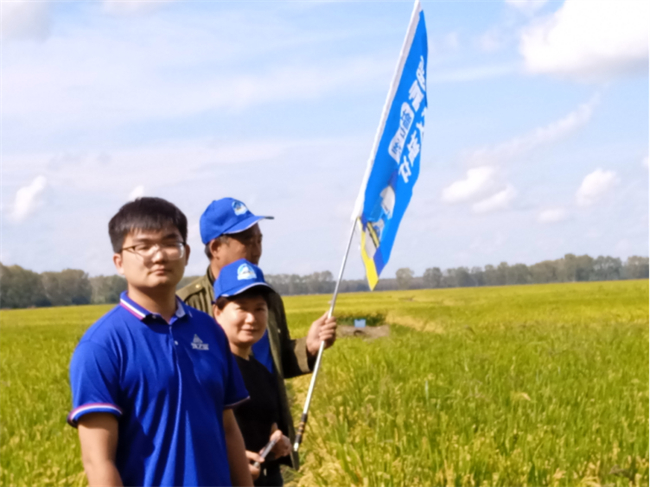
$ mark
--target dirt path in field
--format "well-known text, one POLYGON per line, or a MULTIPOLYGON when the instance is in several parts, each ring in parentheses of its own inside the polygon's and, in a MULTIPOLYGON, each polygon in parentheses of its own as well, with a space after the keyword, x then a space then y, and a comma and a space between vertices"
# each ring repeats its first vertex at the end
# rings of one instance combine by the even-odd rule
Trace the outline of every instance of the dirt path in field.
POLYGON ((373 326, 369 327, 357 328, 353 326, 339 325, 337 328, 337 338, 345 338, 354 337, 368 339, 374 339, 389 336, 390 332, 389 325, 373 326))
POLYGON ((415 318, 405 314, 404 315, 393 312, 389 312, 386 317, 386 322, 393 324, 409 327, 424 332, 439 333, 443 333, 444 330, 441 324, 434 321, 415 318))

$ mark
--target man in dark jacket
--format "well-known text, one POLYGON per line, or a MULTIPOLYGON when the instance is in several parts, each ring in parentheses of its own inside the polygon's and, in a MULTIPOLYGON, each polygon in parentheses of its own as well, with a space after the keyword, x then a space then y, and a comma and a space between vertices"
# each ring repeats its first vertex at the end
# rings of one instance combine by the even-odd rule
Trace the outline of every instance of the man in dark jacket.
MULTIPOLYGON (((231 198, 223 198, 211 203, 200 218, 200 231, 206 255, 210 261, 206 274, 178 291, 178 296, 189 305, 207 313, 211 313, 214 299, 213 285, 221 269, 231 263, 243 258, 257 265, 262 253, 262 234, 258 224, 259 220, 273 218, 253 215, 242 202, 231 198)), ((269 296, 268 332, 253 348, 254 356, 271 371, 276 368, 282 406, 283 419, 289 428, 289 437, 293 445, 295 435, 284 380, 311 372, 322 340, 327 348, 334 344, 336 333, 336 318, 327 318, 327 312, 313 323, 306 337, 295 339, 291 338, 287 324, 283 302, 279 294, 273 292, 269 296)), ((295 469, 299 468, 298 455, 293 451, 291 461, 295 469)))

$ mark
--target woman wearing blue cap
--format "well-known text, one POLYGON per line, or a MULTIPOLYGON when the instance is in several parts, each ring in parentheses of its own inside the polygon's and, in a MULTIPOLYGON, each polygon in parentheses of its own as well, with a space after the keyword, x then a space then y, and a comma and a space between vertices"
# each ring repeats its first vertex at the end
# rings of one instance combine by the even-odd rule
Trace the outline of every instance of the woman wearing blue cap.
POLYGON ((251 470, 256 486, 280 486, 284 484, 280 469, 280 463, 290 464, 288 455, 291 451, 291 444, 287 434, 287 426, 282 422, 281 405, 276 376, 252 356, 252 346, 261 339, 266 330, 268 317, 267 295, 271 290, 259 268, 245 259, 241 259, 224 267, 214 283, 214 294, 213 315, 225 332, 251 399, 235 408, 235 416, 243 435, 251 470), (260 454, 266 445, 275 442, 264 459, 260 454))

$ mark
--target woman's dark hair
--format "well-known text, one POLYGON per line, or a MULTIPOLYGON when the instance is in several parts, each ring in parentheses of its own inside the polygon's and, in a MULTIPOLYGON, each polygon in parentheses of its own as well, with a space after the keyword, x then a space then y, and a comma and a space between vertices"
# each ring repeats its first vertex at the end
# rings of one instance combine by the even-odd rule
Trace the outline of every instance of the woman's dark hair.
POLYGON ((180 209, 173 204, 161 198, 153 197, 142 197, 123 205, 117 213, 111 219, 109 223, 109 234, 113 250, 117 253, 121 251, 126 236, 131 232, 136 230, 147 231, 159 231, 169 227, 175 227, 179 232, 185 244, 187 237, 187 219, 180 209))
POLYGON ((222 296, 216 299, 215 304, 219 310, 223 310, 228 303, 236 300, 240 298, 245 298, 256 297, 260 296, 263 297, 268 307, 270 307, 269 296, 272 291, 269 287, 263 286, 255 286, 239 294, 230 297, 222 296))

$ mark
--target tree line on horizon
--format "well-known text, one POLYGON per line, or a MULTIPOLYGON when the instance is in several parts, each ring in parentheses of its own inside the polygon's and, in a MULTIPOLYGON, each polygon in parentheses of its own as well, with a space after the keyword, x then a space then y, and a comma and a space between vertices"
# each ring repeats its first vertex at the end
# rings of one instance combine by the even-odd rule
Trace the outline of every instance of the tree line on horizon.
MULTIPOLYGON (((376 287, 378 291, 534 284, 569 282, 602 281, 629 279, 647 279, 649 275, 649 257, 631 256, 624 262, 619 258, 604 256, 593 258, 587 255, 567 254, 558 260, 548 260, 531 265, 501 263, 497 266, 448 268, 444 271, 437 267, 427 268, 422 276, 417 277, 411 268, 398 268, 395 278, 381 278, 376 287)), ((0 307, 5 309, 56 306, 117 303, 121 292, 126 290, 126 280, 119 275, 90 277, 86 272, 76 269, 68 269, 58 272, 44 272, 39 274, 16 265, 6 267, 0 262, 0 307)), ((281 295, 322 294, 332 293, 336 284, 331 272, 323 271, 306 275, 290 274, 268 274, 265 279, 281 295)), ((343 293, 370 291, 366 279, 353 280, 342 280, 339 291, 343 293)), ((177 287, 182 287, 199 276, 186 276, 177 287)))

